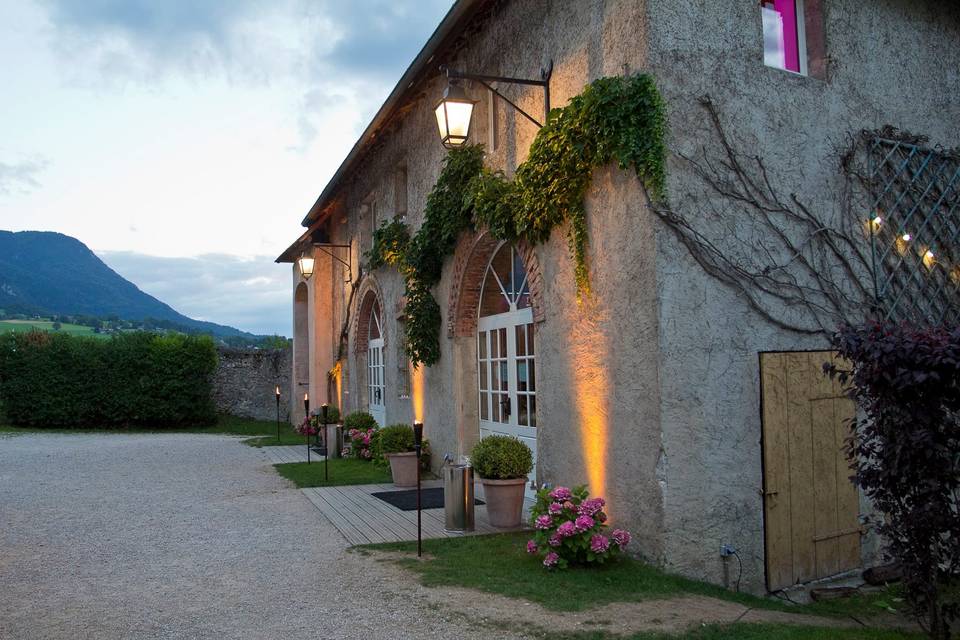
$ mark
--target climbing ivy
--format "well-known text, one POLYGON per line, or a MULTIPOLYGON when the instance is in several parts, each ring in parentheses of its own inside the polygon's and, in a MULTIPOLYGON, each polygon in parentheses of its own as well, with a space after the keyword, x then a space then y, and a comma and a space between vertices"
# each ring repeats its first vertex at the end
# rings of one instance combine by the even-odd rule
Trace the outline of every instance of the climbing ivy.
POLYGON ((589 295, 588 244, 584 199, 594 169, 615 161, 621 169, 633 169, 655 200, 665 199, 665 147, 666 119, 663 101, 651 76, 641 75, 629 77, 602 78, 589 85, 565 107, 553 110, 531 146, 528 159, 519 166, 513 179, 483 167, 483 146, 468 145, 449 151, 436 184, 427 199, 423 224, 410 240, 404 225, 396 220, 378 229, 369 257, 371 268, 387 265, 396 266, 405 277, 407 302, 406 351, 414 364, 432 365, 439 359, 440 309, 430 290, 440 279, 444 259, 453 252, 461 232, 484 226, 497 239, 515 241, 522 238, 534 245, 546 241, 555 227, 569 221, 568 240, 574 259, 578 297, 589 295))
POLYGON ((387 266, 391 266, 400 269, 404 263, 404 258, 410 238, 408 227, 402 220, 400 216, 395 216, 390 222, 385 221, 373 232, 373 240, 371 249, 365 253, 368 269, 373 270, 387 266))

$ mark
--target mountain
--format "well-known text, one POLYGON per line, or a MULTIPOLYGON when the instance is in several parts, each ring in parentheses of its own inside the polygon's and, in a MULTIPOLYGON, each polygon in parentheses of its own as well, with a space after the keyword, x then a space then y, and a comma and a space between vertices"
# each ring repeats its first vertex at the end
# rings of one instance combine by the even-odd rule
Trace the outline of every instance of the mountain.
POLYGON ((179 313, 171 307, 146 293, 111 269, 85 245, 77 239, 59 233, 27 231, 21 232, 0 231, 0 308, 10 313, 22 313, 42 315, 84 315, 105 318, 114 314, 122 319, 138 321, 149 318, 173 322, 187 330, 213 334, 219 337, 257 337, 252 334, 227 326, 192 319, 179 313))

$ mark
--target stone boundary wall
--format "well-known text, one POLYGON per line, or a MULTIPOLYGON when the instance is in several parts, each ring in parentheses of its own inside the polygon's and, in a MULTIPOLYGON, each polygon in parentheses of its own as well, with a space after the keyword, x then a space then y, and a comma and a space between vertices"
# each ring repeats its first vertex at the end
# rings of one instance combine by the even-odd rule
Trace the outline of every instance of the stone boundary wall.
POLYGON ((282 421, 289 422, 289 391, 291 387, 292 349, 239 349, 220 346, 218 350, 218 364, 213 383, 213 398, 217 411, 243 417, 274 421, 276 417, 275 385, 279 385, 281 390, 280 416, 282 421))

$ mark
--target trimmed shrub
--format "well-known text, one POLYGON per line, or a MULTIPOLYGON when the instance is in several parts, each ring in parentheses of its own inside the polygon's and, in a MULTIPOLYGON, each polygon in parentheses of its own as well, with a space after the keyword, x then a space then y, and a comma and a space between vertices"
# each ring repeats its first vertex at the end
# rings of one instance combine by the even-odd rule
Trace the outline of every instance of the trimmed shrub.
POLYGON ((408 452, 414 451, 414 433, 412 427, 406 424, 401 423, 388 426, 380 430, 378 434, 376 446, 378 456, 384 456, 388 454, 408 452))
MULTIPOLYGON (((338 407, 334 405, 329 405, 327 412, 327 424, 336 424, 340 422, 340 413, 338 407)), ((317 408, 311 411, 316 426, 322 425, 322 408, 317 408)))
POLYGON ((362 411, 356 411, 347 415, 343 420, 343 427, 345 432, 351 429, 362 430, 377 429, 379 426, 375 419, 370 413, 362 411))
POLYGON ((206 336, 162 335, 145 332, 125 333, 108 339, 39 332, 0 335, 0 395, 8 422, 21 426, 86 428, 109 427, 169 427, 210 424, 217 420, 212 399, 212 378, 216 368, 217 356, 213 340, 206 336))
POLYGON ((475 471, 481 478, 490 479, 513 479, 526 477, 533 467, 532 453, 529 447, 517 438, 500 435, 492 435, 481 439, 474 447, 471 454, 471 462, 475 471))

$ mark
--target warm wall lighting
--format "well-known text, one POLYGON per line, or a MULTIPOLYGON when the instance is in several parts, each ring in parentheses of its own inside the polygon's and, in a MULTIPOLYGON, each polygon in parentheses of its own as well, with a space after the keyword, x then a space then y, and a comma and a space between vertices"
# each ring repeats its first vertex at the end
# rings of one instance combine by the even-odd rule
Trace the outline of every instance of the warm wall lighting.
POLYGON ((424 421, 424 396, 425 392, 424 373, 423 367, 414 367, 411 373, 411 396, 414 421, 424 421))
POLYGON ((304 252, 297 261, 300 273, 304 280, 308 280, 313 275, 314 269, 314 258, 306 252, 304 252))
POLYGON ((443 96, 435 108, 436 117, 443 145, 449 149, 461 146, 468 140, 474 106, 477 103, 469 98, 463 88, 457 84, 450 82, 444 92, 443 96))

